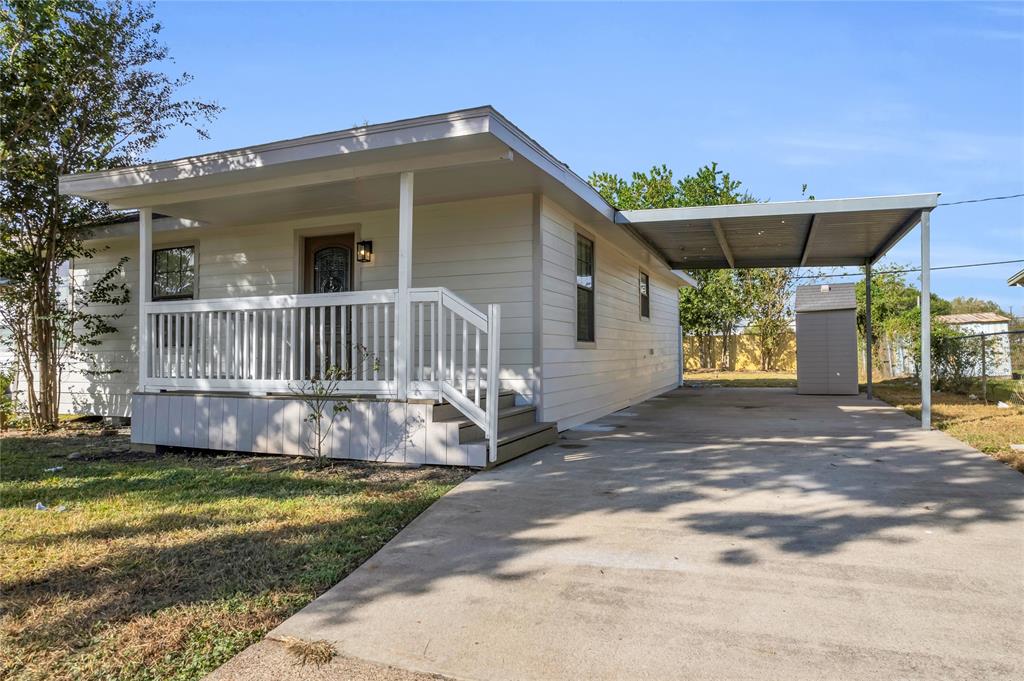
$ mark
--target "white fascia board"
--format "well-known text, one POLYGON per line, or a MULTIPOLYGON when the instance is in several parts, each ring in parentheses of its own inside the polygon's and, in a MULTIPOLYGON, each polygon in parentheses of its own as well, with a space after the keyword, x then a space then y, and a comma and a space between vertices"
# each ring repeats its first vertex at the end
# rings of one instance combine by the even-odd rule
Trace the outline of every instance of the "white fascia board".
POLYGON ((696 288, 697 284, 696 280, 690 275, 685 272, 684 270, 674 269, 670 271, 685 284, 685 286, 692 288, 696 288))
POLYGON ((610 221, 615 222, 616 211, 591 185, 571 170, 568 166, 561 162, 497 111, 492 110, 491 115, 489 132, 511 148, 515 152, 542 170, 562 184, 610 221))
POLYGON ((85 196, 97 192, 108 192, 150 184, 211 175, 226 171, 268 167, 279 164, 347 154, 408 144, 487 133, 492 110, 489 106, 478 108, 345 130, 144 165, 83 174, 63 175, 59 180, 61 193, 85 196))
POLYGON ((679 208, 651 209, 619 211, 614 219, 619 223, 644 224, 665 223, 737 218, 775 217, 888 210, 918 210, 936 207, 939 193, 923 193, 906 195, 758 203, 749 203, 679 208))

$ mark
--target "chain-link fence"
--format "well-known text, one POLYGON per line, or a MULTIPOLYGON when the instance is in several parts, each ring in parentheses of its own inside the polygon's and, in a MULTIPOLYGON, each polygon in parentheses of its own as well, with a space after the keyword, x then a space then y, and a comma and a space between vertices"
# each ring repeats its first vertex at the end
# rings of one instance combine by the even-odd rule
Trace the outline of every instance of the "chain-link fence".
POLYGON ((934 384, 937 389, 966 394, 985 403, 1003 403, 1024 406, 1024 329, 968 334, 940 334, 932 339, 932 363, 934 384))

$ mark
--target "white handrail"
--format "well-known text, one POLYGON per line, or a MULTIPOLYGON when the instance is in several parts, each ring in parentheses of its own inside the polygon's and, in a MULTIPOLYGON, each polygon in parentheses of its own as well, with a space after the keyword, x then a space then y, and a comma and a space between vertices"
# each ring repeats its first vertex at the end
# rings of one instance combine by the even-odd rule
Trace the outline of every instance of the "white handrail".
POLYGON ((437 298, 438 308, 437 321, 440 333, 436 356, 436 371, 434 377, 439 395, 447 400, 484 431, 488 446, 489 461, 496 461, 498 438, 498 396, 500 384, 500 306, 492 303, 485 314, 447 289, 439 288, 437 298), (482 334, 486 336, 486 364, 481 363, 482 334), (469 365, 470 345, 473 345, 473 364, 469 365), (481 401, 481 382, 485 384, 485 395, 481 401), (461 348, 461 372, 459 366, 459 352, 461 348), (469 327, 473 327, 471 344, 469 327))

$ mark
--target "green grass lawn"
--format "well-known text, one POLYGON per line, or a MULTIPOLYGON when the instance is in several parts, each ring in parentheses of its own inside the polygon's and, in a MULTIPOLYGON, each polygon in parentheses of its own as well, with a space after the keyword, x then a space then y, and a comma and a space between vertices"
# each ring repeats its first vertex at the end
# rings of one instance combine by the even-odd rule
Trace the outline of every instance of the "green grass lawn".
POLYGON ((53 679, 197 679, 226 661, 357 567, 428 506, 471 473, 466 469, 432 468, 407 469, 390 466, 340 463, 316 472, 310 462, 278 457, 227 456, 195 457, 129 453, 126 434, 98 435, 96 431, 79 430, 50 436, 6 436, 0 443, 0 588, 4 598, 0 615, 0 678, 53 679), (51 510, 34 510, 40 502, 51 510), (82 458, 66 459, 74 451, 82 458))

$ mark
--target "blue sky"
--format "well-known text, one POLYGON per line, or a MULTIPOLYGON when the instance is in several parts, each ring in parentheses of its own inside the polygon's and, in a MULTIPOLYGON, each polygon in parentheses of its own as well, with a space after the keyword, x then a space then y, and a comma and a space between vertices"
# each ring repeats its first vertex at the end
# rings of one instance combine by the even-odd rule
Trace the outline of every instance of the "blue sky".
MULTIPOLYGON (((203 141, 186 132, 175 133, 150 155, 156 160, 490 103, 584 177, 596 169, 624 174, 665 162, 680 176, 714 160, 763 200, 797 199, 803 182, 819 198, 939 191, 950 201, 1024 192, 1024 3, 707 4, 209 3, 159 2, 156 10, 177 68, 196 76, 187 94, 214 99, 227 108, 203 141)), ((933 213, 933 266, 1024 258, 1024 199, 940 208, 933 213)), ((984 296, 1024 314, 1024 289, 1007 288, 1005 279, 1024 264, 935 272, 932 286, 941 296, 984 296)), ((920 259, 915 231, 886 260, 916 266, 920 259)))

